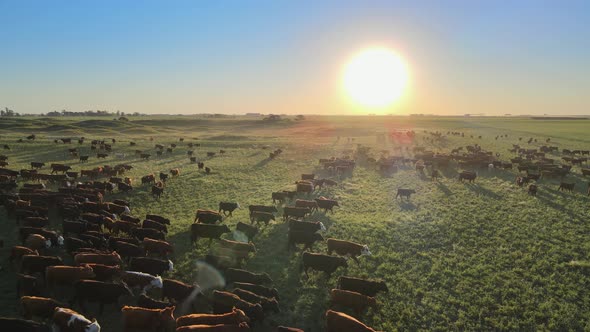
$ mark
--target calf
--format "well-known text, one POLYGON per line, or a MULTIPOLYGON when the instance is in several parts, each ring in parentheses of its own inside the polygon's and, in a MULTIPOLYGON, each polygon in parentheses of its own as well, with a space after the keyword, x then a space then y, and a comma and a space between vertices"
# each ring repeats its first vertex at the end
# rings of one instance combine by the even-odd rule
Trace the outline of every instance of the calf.
POLYGON ((151 309, 139 307, 125 306, 121 309, 124 330, 127 331, 131 329, 137 329, 143 331, 151 330, 152 331, 156 331, 160 330, 167 331, 171 330, 175 328, 175 319, 173 313, 175 308, 174 306, 162 309, 151 309))
POLYGON ((356 292, 338 289, 332 289, 330 294, 332 306, 337 305, 341 305, 345 307, 353 309, 357 314, 361 313, 369 306, 376 308, 376 301, 374 297, 367 296, 356 292))
POLYGON ((100 308, 98 313, 102 314, 104 309, 104 304, 110 304, 117 303, 119 298, 123 296, 133 296, 133 293, 125 283, 118 284, 114 283, 109 283, 92 280, 79 280, 74 285, 74 296, 71 302, 73 303, 77 300, 83 311, 85 311, 85 301, 94 302, 99 302, 100 308))
POLYGON ((199 238, 200 237, 212 239, 219 239, 222 234, 229 233, 231 232, 227 225, 213 225, 197 223, 193 223, 191 226, 191 241, 194 245, 199 238))
POLYGON ((357 258, 362 255, 372 255, 367 245, 363 245, 353 242, 329 238, 327 241, 328 253, 330 256, 334 250, 338 255, 344 256, 349 255, 360 265, 360 263, 357 258))
POLYGON ((341 289, 356 292, 367 296, 374 297, 377 293, 381 291, 388 292, 388 288, 384 281, 376 281, 357 278, 344 276, 341 276, 338 280, 338 287, 341 289))
POLYGON ((256 284, 271 284, 272 280, 267 273, 254 273, 246 270, 229 268, 225 271, 225 276, 228 283, 233 282, 242 282, 256 284))
POLYGON ((154 185, 153 185, 151 189, 152 196, 153 196, 159 199, 163 193, 165 188, 154 185))
POLYGON ((20 298, 20 304, 22 309, 23 317, 26 319, 30 319, 34 317, 46 318, 50 318, 54 315, 55 308, 60 307, 65 307, 66 305, 55 300, 50 298, 39 297, 31 296, 24 296, 20 298))
POLYGON ((401 197, 403 198, 404 197, 408 199, 410 199, 411 195, 412 194, 416 193, 416 191, 412 189, 408 189, 398 188, 396 196, 396 198, 401 197))
POLYGON ((347 267, 347 262, 343 257, 339 257, 320 254, 316 254, 307 252, 304 252, 302 256, 303 269, 307 277, 308 275, 308 271, 311 267, 311 269, 325 272, 329 276, 339 267, 347 267))
POLYGON ((60 307, 55 309, 53 316, 53 324, 55 325, 53 331, 70 332, 100 332, 101 327, 95 319, 90 320, 85 317, 77 312, 70 309, 60 307))
POLYGON ((227 324, 238 325, 241 323, 248 323, 251 321, 241 309, 234 308, 229 312, 221 314, 200 314, 196 313, 178 317, 176 320, 177 329, 183 326, 198 325, 208 325, 227 324))
POLYGON ((219 213, 223 212, 225 214, 224 215, 228 216, 228 214, 225 212, 229 212, 229 217, 230 215, 231 217, 234 210, 240 208, 240 207, 239 203, 231 202, 220 202, 219 205, 219 213))
POLYGON ((132 270, 147 273, 153 275, 163 275, 164 272, 173 270, 173 265, 172 261, 168 260, 164 260, 148 257, 135 257, 130 260, 129 268, 132 270))
POLYGON ((376 330, 372 329, 355 318, 344 313, 330 310, 326 311, 326 332, 376 332, 376 330))

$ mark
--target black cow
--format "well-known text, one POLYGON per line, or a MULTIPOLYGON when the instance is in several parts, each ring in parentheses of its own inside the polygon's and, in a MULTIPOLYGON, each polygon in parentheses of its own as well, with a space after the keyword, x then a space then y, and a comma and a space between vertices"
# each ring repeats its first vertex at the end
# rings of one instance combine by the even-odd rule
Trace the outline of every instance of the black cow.
POLYGON ((256 273, 241 269, 228 268, 225 273, 226 280, 229 282, 242 282, 256 284, 271 284, 272 280, 267 273, 256 273))
POLYGON ((304 252, 302 256, 303 266, 304 271, 306 275, 308 275, 308 271, 311 267, 311 269, 325 272, 329 276, 339 267, 346 267, 348 266, 345 258, 341 257, 321 254, 317 254, 306 252, 304 252))
POLYGON ((236 209, 240 208, 240 207, 239 203, 233 202, 220 202, 219 205, 219 211, 217 211, 221 213, 223 210, 224 215, 228 216, 228 214, 225 212, 229 212, 229 217, 230 216, 232 216, 232 212, 236 209))
POLYGON ((248 238, 248 239, 252 239, 257 234, 259 230, 255 227, 244 223, 242 222, 238 222, 238 224, 236 226, 236 230, 241 232, 245 234, 248 238))
POLYGON ((321 222, 300 221, 295 219, 289 219, 288 223, 290 232, 291 231, 297 231, 310 233, 314 233, 317 231, 326 231, 326 229, 323 223, 321 222))
POLYGON ((303 231, 298 231, 290 230, 288 234, 288 246, 287 244, 288 249, 294 248, 296 244, 304 244, 304 249, 312 249, 312 247, 315 242, 324 241, 324 239, 322 235, 318 233, 311 233, 303 231))
POLYGON ((173 270, 173 265, 172 261, 168 260, 164 260, 148 257, 135 257, 131 259, 129 267, 130 270, 141 272, 148 273, 152 275, 163 275, 164 272, 173 270))
POLYGON ((54 330, 48 325, 31 320, 27 320, 23 319, 15 318, 0 317, 0 330, 4 331, 33 332, 50 332, 54 330))
POLYGON ((396 196, 396 200, 399 197, 410 199, 412 193, 413 194, 417 192, 413 189, 408 189, 398 188, 396 196))
POLYGON ((374 297, 377 293, 381 291, 388 292, 388 288, 384 281, 376 281, 357 278, 344 276, 341 276, 338 281, 338 286, 340 289, 357 292, 363 294, 367 296, 374 297))
POLYGON ((474 172, 466 171, 462 171, 459 175, 459 177, 458 177, 461 182, 463 182, 463 180, 468 180, 470 184, 471 183, 474 182, 477 177, 477 174, 474 172))
POLYGON ((575 183, 571 183, 561 182, 559 187, 558 190, 561 191, 566 191, 573 192, 575 185, 575 183))
POLYGON ((119 298, 122 296, 133 296, 131 289, 124 283, 109 283, 92 280, 80 280, 74 283, 74 296, 70 303, 72 304, 77 300, 83 311, 86 311, 85 306, 85 301, 94 302, 99 302, 100 306, 99 313, 103 314, 104 304, 108 304, 117 303, 119 298))
POLYGON ((194 244, 200 237, 207 238, 211 239, 210 244, 213 239, 219 239, 222 234, 229 233, 231 232, 227 225, 214 225, 199 223, 193 223, 191 226, 191 242, 194 244))

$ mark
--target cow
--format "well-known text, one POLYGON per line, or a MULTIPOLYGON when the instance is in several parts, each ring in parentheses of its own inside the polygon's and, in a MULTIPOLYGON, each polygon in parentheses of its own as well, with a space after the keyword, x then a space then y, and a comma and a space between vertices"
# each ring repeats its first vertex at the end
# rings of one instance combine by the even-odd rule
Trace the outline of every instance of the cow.
POLYGON ((311 210, 308 208, 295 207, 285 206, 283 210, 283 217, 284 221, 287 221, 289 217, 302 218, 309 214, 311 214, 311 210))
POLYGON ((12 264, 15 260, 20 261, 21 257, 25 255, 39 255, 39 252, 36 250, 21 246, 14 246, 11 248, 11 252, 9 258, 9 262, 12 264))
POLYGON ((162 187, 156 186, 158 185, 153 185, 151 188, 151 192, 152 196, 153 196, 159 199, 163 193, 164 192, 164 188, 162 187))
POLYGON ((328 211, 333 212, 333 207, 338 206, 339 208, 339 203, 335 200, 327 199, 322 196, 319 198, 314 200, 318 203, 318 205, 319 209, 323 209, 325 213, 328 211))
POLYGON ((376 332, 376 330, 372 329, 355 318, 344 313, 331 310, 327 310, 326 315, 326 325, 327 327, 326 332, 376 332))
POLYGON ((241 282, 235 282, 233 283, 234 287, 243 289, 268 298, 274 298, 278 300, 280 300, 279 294, 276 288, 271 288, 261 285, 251 283, 241 282))
POLYGON ((41 162, 31 162, 30 165, 31 165, 31 169, 40 169, 45 166, 45 163, 41 162))
POLYGON ((129 268, 134 271, 144 272, 153 275, 163 275, 164 272, 173 270, 173 265, 172 261, 168 260, 164 260, 148 257, 135 257, 130 260, 129 268))
POLYGON ((171 169, 170 172, 170 174, 174 177, 179 176, 180 174, 180 169, 176 168, 175 169, 171 169))
POLYGON ((348 266, 345 258, 341 257, 332 256, 321 254, 316 254, 308 252, 304 252, 302 256, 303 269, 307 277, 308 275, 308 271, 311 267, 311 269, 325 272, 329 276, 339 267, 346 267, 348 266))
POLYGON ((571 183, 561 182, 559 187, 558 190, 561 191, 566 191, 573 192, 575 185, 575 183, 571 183))
POLYGON ((411 195, 411 194, 415 194, 417 192, 413 189, 408 189, 398 188, 397 190, 396 199, 399 197, 410 199, 411 195))
POLYGON ((159 179, 164 182, 166 182, 166 181, 168 178, 168 174, 161 172, 159 174, 159 179))
POLYGON ((38 251, 39 250, 51 247, 51 241, 43 236, 39 234, 31 234, 29 235, 28 235, 24 242, 24 246, 30 249, 38 251))
POLYGON ((225 273, 225 276, 228 283, 235 282, 242 282, 256 284, 271 284, 272 280, 267 273, 256 273, 241 269, 228 268, 225 273))
POLYGON ((38 234, 42 236, 50 242, 41 242, 39 240, 34 240, 39 242, 36 243, 40 250, 43 246, 43 243, 45 243, 45 248, 48 243, 52 246, 62 246, 64 243, 64 238, 56 232, 44 228, 26 227, 20 227, 19 230, 19 234, 22 242, 25 243, 25 248, 30 246, 26 245, 27 239, 30 234, 38 234))
POLYGON ((142 185, 144 184, 155 183, 155 176, 152 174, 141 177, 141 181, 142 185))
POLYGON ((73 266, 64 266, 57 265, 53 266, 49 266, 46 268, 45 275, 46 283, 49 288, 59 285, 70 285, 79 280, 86 279, 92 279, 96 277, 96 275, 91 267, 87 265, 77 267, 73 266))
POLYGON ((220 222, 223 220, 222 215, 218 212, 210 210, 203 210, 199 209, 196 213, 194 221, 195 222, 203 223, 208 224, 214 224, 219 221, 220 222))
POLYGON ((297 199, 295 202, 295 207, 308 208, 309 208, 311 212, 317 211, 319 208, 318 203, 314 200, 307 200, 297 199))
POLYGON ((66 251, 70 254, 71 254, 81 248, 85 248, 90 247, 93 245, 91 243, 77 238, 71 237, 66 237, 65 240, 65 245, 66 251))
POLYGON ((52 168, 51 174, 58 173, 56 172, 61 172, 64 174, 66 173, 64 172, 71 170, 71 167, 67 165, 59 164, 51 164, 51 170, 52 168))
POLYGON ((221 314, 200 314, 198 313, 181 316, 176 319, 176 324, 177 328, 185 326, 196 325, 208 325, 227 324, 238 325, 241 323, 249 323, 250 320, 246 314, 241 309, 234 308, 229 312, 221 314))
POLYGON ((89 320, 81 314, 73 310, 61 307, 55 309, 53 316, 53 325, 54 323, 53 331, 68 332, 100 332, 101 328, 96 319, 89 320))
POLYGON ((176 329, 176 332, 207 332, 205 331, 214 332, 243 332, 252 331, 247 323, 241 323, 237 325, 231 324, 227 324, 205 325, 195 325, 183 326, 176 329))
POLYGON ((145 219, 149 219, 158 222, 162 224, 170 225, 171 224, 170 219, 162 217, 162 216, 151 214, 147 214, 145 219))
POLYGON ((210 174, 211 172, 211 168, 209 167, 205 167, 205 172, 206 174, 210 174))
POLYGON ((145 228, 149 228, 158 230, 164 233, 168 233, 168 230, 166 225, 153 220, 147 219, 145 219, 142 224, 142 227, 145 228))
POLYGON ((190 230, 191 232, 191 241, 194 245, 199 238, 200 237, 207 238, 211 239, 210 244, 213 239, 219 239, 222 234, 229 233, 231 232, 227 225, 213 225, 197 223, 193 223, 190 230))
POLYGON ((197 165, 199 170, 203 169, 204 167, 204 163, 202 162, 198 162, 197 165))
POLYGON ((272 311, 276 313, 280 313, 279 302, 274 298, 268 298, 249 291, 244 289, 236 288, 231 292, 237 295, 242 299, 249 302, 254 303, 258 303, 262 306, 263 310, 267 310, 272 311))
POLYGON ((117 241, 113 242, 109 241, 109 243, 114 243, 114 248, 117 253, 122 257, 126 259, 130 259, 132 257, 142 257, 146 255, 146 251, 141 247, 137 245, 130 243, 122 241, 117 241))
POLYGON ((140 153, 140 158, 144 160, 149 160, 149 159, 151 156, 151 154, 147 153, 140 153))
POLYGON ((288 241, 287 248, 289 249, 293 248, 298 244, 304 244, 304 250, 309 249, 311 250, 313 245, 315 242, 324 241, 323 236, 317 233, 311 233, 303 231, 299 231, 289 230, 288 237, 288 241))
POLYGON ((88 161, 89 157, 88 155, 80 155, 79 157, 79 161, 80 163, 84 163, 88 161))
POLYGON ((374 297, 377 293, 381 291, 388 292, 388 288, 384 281, 376 281, 357 278, 344 276, 341 276, 338 280, 338 288, 345 290, 356 292, 367 296, 374 297))
POLYGON ((24 296, 20 298, 20 303, 24 319, 30 319, 34 317, 39 317, 45 319, 52 318, 56 307, 65 307, 66 305, 55 300, 51 298, 40 297, 32 296, 24 296))
POLYGON ((76 264, 91 263, 95 263, 107 265, 121 265, 122 261, 121 256, 116 252, 114 251, 109 254, 84 253, 79 253, 74 256, 74 261, 76 264))
POLYGON ((41 285, 40 280, 33 276, 19 273, 16 274, 17 279, 16 288, 16 294, 18 299, 22 296, 33 296, 41 294, 41 285))
POLYGON ((246 315, 253 321, 260 321, 264 319, 264 314, 262 306, 259 304, 254 304, 241 299, 240 297, 232 293, 221 291, 214 290, 212 294, 210 302, 213 304, 214 312, 219 313, 225 313, 232 310, 234 307, 238 309, 243 310, 246 315))
POLYGON ((145 293, 141 293, 138 298, 137 301, 137 305, 140 307, 151 309, 163 309, 174 306, 172 303, 163 301, 159 301, 146 295, 145 293))
POLYGON ((207 152, 207 157, 211 157, 215 156, 216 153, 214 152, 207 152))
POLYGON ((112 233, 115 234, 119 234, 121 231, 127 233, 127 234, 131 234, 132 230, 139 227, 140 226, 132 221, 118 220, 113 223, 112 229, 112 233))
POLYGON ((228 214, 225 212, 229 212, 229 215, 230 216, 232 216, 232 212, 236 209, 240 208, 240 207, 239 203, 229 202, 220 202, 219 205, 219 213, 223 212, 225 216, 228 216, 228 214))
POLYGON ((94 302, 99 302, 99 313, 102 314, 104 309, 104 305, 107 304, 117 303, 119 298, 123 296, 134 296, 131 290, 124 282, 120 283, 110 283, 92 280, 81 280, 74 283, 74 295, 72 301, 73 304, 76 300, 84 312, 85 310, 85 301, 94 302))
POLYGON ((158 230, 149 228, 135 228, 131 230, 131 234, 134 238, 135 237, 141 241, 145 238, 149 238, 157 240, 165 240, 165 233, 162 232, 158 230))
POLYGON ((273 202, 273 204, 276 204, 277 201, 282 204, 285 202, 288 197, 288 195, 287 193, 283 191, 284 192, 272 192, 271 195, 273 202))
POLYGON ((156 240, 145 237, 142 243, 146 253, 148 255, 151 253, 155 253, 161 255, 165 257, 169 254, 173 253, 174 249, 172 245, 168 242, 160 240, 156 240))
POLYGON ((312 182, 308 181, 300 181, 296 183, 296 191, 299 193, 305 193, 310 194, 314 189, 314 185, 312 182))
POLYGON ((174 329, 176 325, 174 314, 175 307, 174 306, 162 309, 152 309, 139 307, 125 306, 121 309, 124 330, 127 331, 134 329, 144 331, 160 331, 158 330, 167 331, 174 329))
POLYGON ((246 235, 248 239, 251 239, 255 237, 259 230, 255 227, 244 223, 242 222, 238 222, 236 226, 236 231, 242 232, 246 235))
POLYGON ((336 254, 344 256, 349 255, 358 263, 356 264, 360 265, 360 263, 357 258, 357 257, 365 255, 372 255, 367 245, 363 245, 353 242, 329 238, 327 241, 328 253, 330 256, 334 250, 336 254))
POLYGON ((270 213, 277 213, 278 211, 276 207, 274 206, 254 205, 249 205, 248 207, 250 215, 255 211, 265 212, 270 213))
POLYGON ((269 224, 271 220, 275 221, 275 217, 273 213, 267 212, 257 211, 255 211, 250 214, 250 218, 251 224, 255 222, 256 222, 259 226, 260 222, 264 222, 265 226, 269 224))
POLYGON ((4 331, 33 332, 49 332, 56 331, 48 325, 30 320, 15 318, 0 317, 0 330, 4 331))
POLYGON ((147 273, 135 271, 122 271, 121 274, 121 280, 125 282, 130 288, 138 287, 144 292, 152 288, 163 288, 163 282, 161 277, 152 275, 147 273))
POLYGON ((463 180, 468 180, 470 184, 471 183, 474 182, 477 177, 477 173, 469 171, 462 171, 459 175, 458 177, 459 181, 463 182, 463 180))
POLYGON ((227 240, 223 239, 219 239, 219 243, 222 247, 238 251, 249 252, 256 252, 256 249, 253 243, 243 243, 243 242, 227 240))
POLYGON ((177 280, 163 278, 162 296, 162 300, 167 299, 176 303, 181 303, 190 298, 194 297, 200 293, 200 288, 197 284, 191 285, 187 284, 177 280))
POLYGON ((121 268, 117 265, 113 266, 93 263, 90 263, 85 265, 87 265, 91 267, 96 276, 94 280, 105 281, 110 281, 117 277, 121 274, 121 268))
POLYGON ((290 219, 288 220, 289 230, 292 231, 300 231, 308 233, 313 233, 317 231, 326 231, 326 228, 322 222, 318 222, 302 221, 294 219, 290 219))
POLYGON ((279 326, 278 326, 276 330, 276 332, 304 332, 304 330, 296 328, 291 327, 279 326))
POLYGON ((86 232, 88 228, 88 222, 84 221, 83 222, 62 220, 62 230, 64 235, 67 235, 72 233, 75 234, 80 234, 86 232))
POLYGON ((63 265, 63 262, 61 258, 57 256, 50 256, 28 255, 23 255, 21 261, 21 272, 23 273, 30 274, 41 273, 43 276, 47 267, 52 266, 59 265, 63 265))
POLYGON ((197 158, 195 157, 190 157, 189 160, 191 163, 197 163, 197 158))
MULTIPOLYGON (((133 190, 133 189, 132 185, 126 183, 120 182, 118 183, 117 184, 117 188, 119 191, 127 193, 128 192, 133 190)), ((127 177, 126 179, 128 179, 127 177)))
POLYGON ((371 307, 376 308, 377 306, 375 298, 351 291, 339 289, 332 289, 330 293, 331 302, 332 306, 336 305, 340 305, 349 308, 353 309, 357 314, 361 314, 367 307, 371 307))

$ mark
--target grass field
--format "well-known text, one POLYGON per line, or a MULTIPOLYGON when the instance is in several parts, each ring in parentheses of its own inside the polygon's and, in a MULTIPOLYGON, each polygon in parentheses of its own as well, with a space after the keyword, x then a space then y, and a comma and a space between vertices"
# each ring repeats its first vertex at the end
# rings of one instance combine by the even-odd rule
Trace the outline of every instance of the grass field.
MULTIPOLYGON (((300 271, 301 249, 291 252, 286 249, 287 225, 278 219, 263 229, 254 241, 258 251, 246 264, 247 270, 268 272, 281 295, 280 314, 269 314, 263 324, 256 326, 254 331, 271 331, 277 325, 295 326, 310 331, 322 331, 324 313, 329 307, 329 293, 341 274, 386 280, 390 292, 377 295, 378 308, 364 313, 359 319, 379 331, 451 330, 590 330, 590 200, 586 193, 588 181, 583 178, 577 165, 567 179, 577 182, 574 193, 557 191, 559 180, 540 180, 538 197, 532 197, 514 184, 516 170, 479 170, 475 184, 463 184, 456 179, 459 169, 453 162, 437 183, 418 173, 408 165, 385 177, 360 158, 352 176, 338 179, 339 185, 312 194, 337 199, 341 206, 332 213, 317 213, 310 219, 324 222, 328 229, 323 236, 349 240, 368 245, 373 255, 360 258, 360 267, 350 259, 347 269, 340 269, 329 278, 319 273, 311 273, 309 279, 300 271), (417 193, 408 201, 394 198, 399 187, 415 189, 417 193)), ((205 239, 195 248, 190 244, 189 227, 198 208, 216 209, 219 201, 237 201, 243 207, 252 204, 272 204, 271 192, 294 187, 301 174, 314 172, 322 177, 332 176, 319 167, 318 159, 355 153, 359 144, 371 147, 370 154, 378 159, 381 150, 394 151, 395 143, 379 141, 378 136, 394 129, 413 129, 417 134, 411 145, 446 153, 456 147, 478 143, 484 149, 500 153, 500 159, 506 161, 514 155, 507 150, 515 144, 539 148, 549 136, 552 144, 562 148, 589 150, 590 146, 589 120, 533 120, 526 118, 391 117, 309 117, 303 121, 285 120, 275 123, 244 117, 219 118, 156 116, 131 118, 129 122, 83 118, 28 118, 0 119, 0 144, 10 144, 11 150, 1 152, 9 157, 10 169, 28 168, 31 161, 68 163, 77 171, 105 164, 131 163, 135 168, 128 174, 135 179, 135 189, 129 194, 114 193, 106 199, 122 198, 130 200, 133 215, 143 217, 148 212, 170 217, 172 223, 167 239, 175 245, 175 271, 169 276, 187 282, 197 281, 196 261, 208 252, 205 239), (90 154, 90 139, 117 138, 113 153, 107 160, 92 158, 84 165, 68 157, 66 148, 78 146, 83 154, 90 154), (153 199, 147 186, 137 185, 141 176, 180 167, 182 176, 168 180, 162 199, 153 199), (180 145, 173 152, 144 162, 134 156, 135 149, 153 152, 155 143, 180 145), (424 140, 424 130, 465 131, 465 137, 450 136, 434 145, 424 140), (188 141, 201 143, 194 153, 213 170, 208 176, 189 161, 186 153, 188 141), (87 137, 83 145, 54 144, 55 137, 87 137), (268 160, 268 153, 278 147, 285 151, 276 159, 268 160), (31 133, 38 134, 35 142, 15 143, 31 133), (226 150, 226 154, 207 159, 206 151, 226 150), (528 137, 538 138, 538 143, 526 144, 528 137), (114 153, 126 153, 125 159, 115 159, 114 153), (506 133, 508 138, 493 139, 506 133), (129 146, 129 141, 137 142, 137 146, 129 146)), ((0 283, 0 315, 16 317, 15 273, 4 260, 0 283)), ((16 223, 0 208, 1 233, 5 243, 1 256, 6 258, 17 237, 16 223)), ((119 313, 111 306, 104 315, 97 317, 104 331, 120 331, 119 313)), ((223 222, 233 227, 239 221, 248 222, 248 209, 241 208, 223 222)), ((314 252, 326 252, 325 243, 314 246, 314 252)), ((60 219, 52 219, 53 227, 59 229, 60 219)))

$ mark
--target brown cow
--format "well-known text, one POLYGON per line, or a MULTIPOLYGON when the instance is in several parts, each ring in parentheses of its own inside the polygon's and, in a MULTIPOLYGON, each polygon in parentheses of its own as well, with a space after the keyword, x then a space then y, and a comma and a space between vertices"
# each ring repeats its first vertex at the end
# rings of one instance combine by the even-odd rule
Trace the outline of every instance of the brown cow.
POLYGON ((154 253, 165 256, 174 252, 173 246, 169 242, 160 240, 155 240, 147 237, 143 239, 143 244, 146 254, 154 253))
POLYGON ((55 300, 50 298, 39 297, 31 296, 23 296, 20 300, 21 308, 22 306, 23 318, 30 319, 34 317, 51 318, 55 312, 55 308, 60 307, 65 307, 66 305, 55 300))
POLYGON ((358 256, 367 255, 372 255, 367 245, 363 245, 356 243, 348 241, 329 238, 327 241, 328 253, 330 256, 334 250, 338 255, 344 256, 349 255, 360 265, 360 263, 357 258, 358 256))
POLYGON ((175 308, 175 306, 163 309, 149 309, 140 307, 124 306, 121 310, 124 329, 126 331, 133 329, 145 331, 149 330, 154 331, 162 330, 167 331, 173 329, 176 325, 173 313, 175 308))
POLYGON ((181 175, 180 174, 180 170, 177 168, 173 169, 172 170, 171 168, 170 173, 173 177, 181 175))
POLYGON ((341 305, 348 308, 352 308, 355 312, 359 314, 363 311, 369 306, 376 308, 377 305, 374 297, 370 297, 356 292, 346 290, 336 289, 331 289, 331 300, 332 306, 337 305, 341 305))
POLYGON ((326 322, 327 328, 326 332, 376 332, 376 330, 372 329, 355 318, 348 315, 344 313, 330 310, 326 311, 326 322))
POLYGON ((218 313, 222 313, 227 312, 233 309, 234 307, 244 311, 245 314, 253 321, 264 320, 264 313, 261 304, 254 304, 241 299, 240 297, 232 293, 224 291, 220 291, 214 290, 212 294, 211 301, 213 305, 214 311, 218 313))
POLYGON ((238 325, 229 324, 207 325, 195 325, 183 326, 176 329, 176 332, 206 332, 204 331, 211 332, 238 332, 251 331, 247 323, 241 323, 238 325))
POLYGON ((29 234, 24 243, 24 246, 33 250, 39 250, 43 249, 48 248, 51 246, 51 241, 48 239, 39 234, 29 234))
POLYGON ((139 287, 143 292, 151 288, 163 288, 163 282, 161 276, 156 276, 146 273, 134 271, 123 271, 121 275, 121 280, 123 281, 131 288, 139 287))
POLYGON ((113 251, 112 253, 108 254, 83 253, 76 254, 74 257, 75 264, 91 263, 95 263, 107 265, 122 265, 122 260, 120 256, 117 252, 113 251))
POLYGON ((20 260, 22 256, 27 255, 39 255, 38 251, 26 247, 20 246, 13 246, 11 249, 11 253, 9 257, 10 264, 11 263, 13 263, 15 259, 16 260, 20 260))
POLYGON ((61 266, 57 265, 47 267, 45 273, 47 287, 51 287, 57 285, 72 285, 75 281, 85 279, 92 279, 96 277, 96 275, 91 267, 87 265, 82 266, 78 267, 70 266, 61 266))
POLYGON ((231 312, 220 314, 192 314, 181 316, 176 319, 177 328, 182 326, 199 325, 206 325, 229 324, 238 325, 241 323, 248 323, 251 321, 241 309, 233 308, 231 312))

